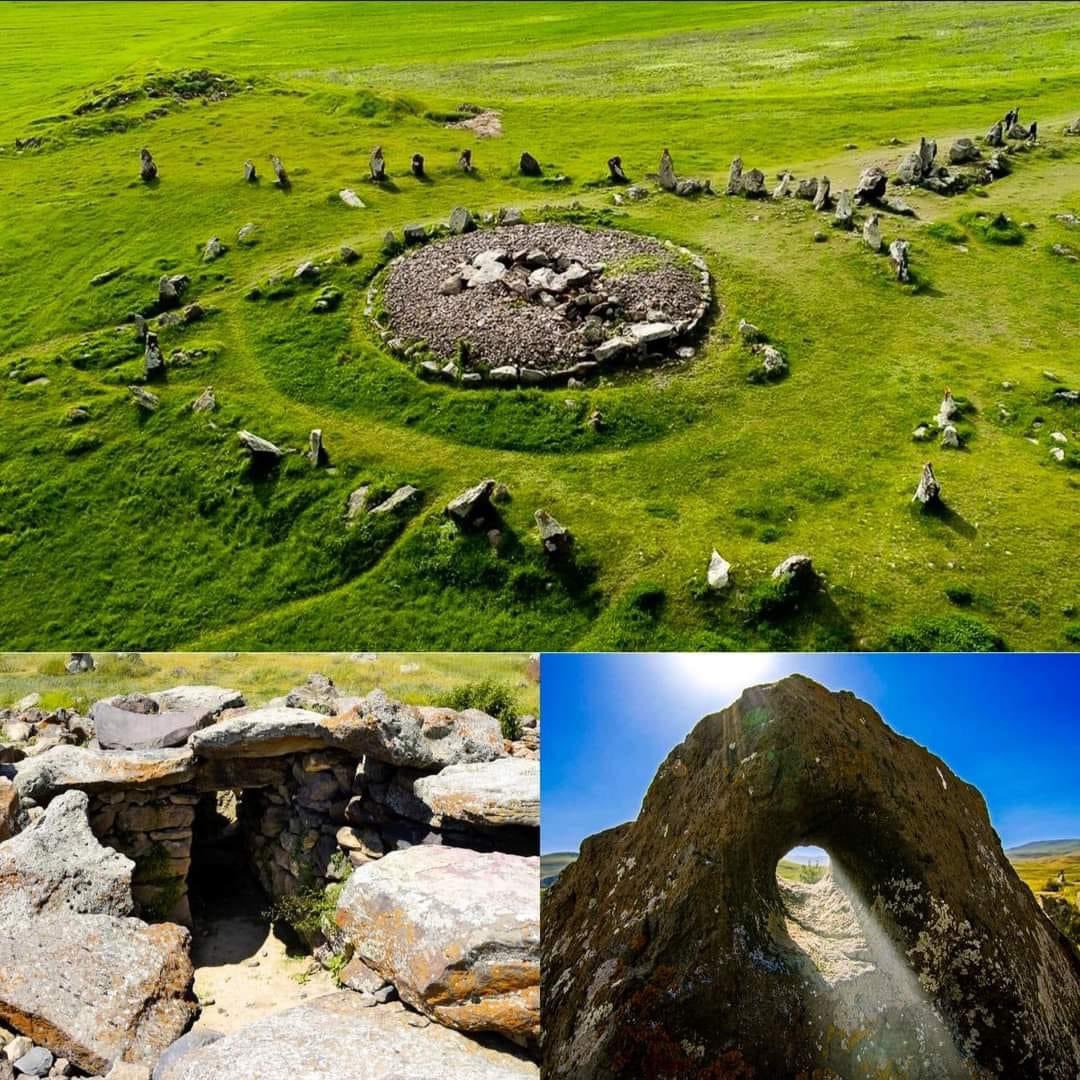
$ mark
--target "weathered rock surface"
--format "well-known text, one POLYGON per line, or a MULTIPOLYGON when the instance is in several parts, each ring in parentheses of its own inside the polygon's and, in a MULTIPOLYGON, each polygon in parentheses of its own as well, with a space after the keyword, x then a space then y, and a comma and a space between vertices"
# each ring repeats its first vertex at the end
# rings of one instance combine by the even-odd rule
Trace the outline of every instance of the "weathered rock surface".
POLYGON ((245 702, 241 693, 212 686, 182 686, 146 696, 150 707, 132 708, 132 702, 125 696, 103 699, 92 706, 90 716, 94 723, 98 744, 104 749, 135 750, 182 746, 193 732, 211 721, 224 709, 242 706, 245 702))
POLYGON ((934 506, 940 501, 940 485, 937 480, 931 463, 928 462, 924 464, 916 491, 913 497, 913 501, 917 501, 925 506, 934 506))
POLYGON ((721 556, 719 552, 714 549, 711 554, 707 570, 707 583, 709 588, 717 593, 727 588, 730 582, 730 572, 731 564, 721 556))
POLYGON ((261 1080, 293 1080, 323 1078, 338 1080, 517 1080, 539 1077, 535 1064, 488 1047, 438 1025, 419 1028, 414 1025, 415 1016, 398 1003, 366 1008, 363 995, 344 990, 266 1017, 209 1045, 191 1052, 172 1063, 153 1080, 220 1080, 231 1077, 249 1077, 261 1080))
POLYGON ((413 793, 430 813, 429 823, 438 828, 447 820, 457 821, 484 826, 512 825, 539 828, 540 775, 538 762, 521 758, 507 757, 488 762, 451 765, 432 776, 421 777, 413 784, 413 793))
POLYGON ((336 916, 339 927, 365 963, 392 982, 403 1000, 440 1023, 468 1032, 494 1032, 526 1045, 537 1041, 540 1030, 539 962, 539 859, 497 853, 484 854, 462 848, 418 846, 389 854, 354 871, 341 894, 336 916))
POLYGON ((452 499, 445 508, 446 515, 463 530, 478 529, 494 519, 497 515, 491 500, 491 496, 496 484, 495 480, 489 478, 484 480, 452 499))
POLYGON ((274 444, 246 430, 242 430, 237 434, 242 447, 254 460, 275 461, 283 457, 283 451, 274 444))
POLYGON ((73 791, 56 798, 37 823, 0 845, 0 1020, 91 1073, 103 1073, 118 1059, 149 1064, 189 1025, 197 1008, 190 992, 194 973, 188 956, 189 936, 184 928, 166 923, 150 926, 130 916, 132 861, 97 843, 86 818, 87 794, 73 791))
POLYGON ((833 693, 800 675, 749 689, 727 710, 704 718, 659 769, 635 821, 595 835, 549 891, 544 906, 544 1072, 553 1077, 700 1077, 702 1062, 723 1063, 719 1075, 959 1078, 980 1075, 1035 1080, 1072 1080, 1080 1054, 1080 958, 1044 915, 1005 857, 980 794, 928 751, 891 730, 871 707, 848 693, 833 693), (776 880, 777 860, 800 842, 824 846, 866 933, 872 970, 832 982, 812 965, 783 928, 789 913, 776 880))
POLYGON ((193 733, 188 744, 200 758, 237 757, 267 757, 322 748, 339 748, 401 766, 429 768, 471 761, 489 761, 503 755, 502 738, 497 720, 477 710, 458 711, 443 708, 410 706, 393 700, 376 690, 340 715, 330 716, 311 710, 272 705, 237 715, 193 733))
POLYGON ((95 791, 109 788, 180 784, 192 779, 194 771, 194 756, 188 748, 135 751, 105 751, 70 745, 57 745, 43 753, 26 759, 16 764, 14 782, 21 799, 43 804, 58 794, 76 788, 86 791, 95 791))
POLYGON ((909 257, 909 243, 904 240, 898 239, 891 242, 889 246, 889 255, 897 280, 905 284, 910 280, 909 257))
POLYGON ((199 1029, 188 1031, 169 1046, 157 1061, 152 1076, 152 1080, 163 1080, 183 1056, 219 1040, 224 1036, 216 1030, 199 1029))
POLYGON ((13 835, 16 829, 19 810, 19 801, 17 789, 8 777, 0 777, 0 842, 5 841, 13 835))
POLYGON ((519 171, 522 175, 532 177, 539 177, 543 174, 540 164, 534 156, 527 152, 523 152, 520 157, 519 162, 519 171))

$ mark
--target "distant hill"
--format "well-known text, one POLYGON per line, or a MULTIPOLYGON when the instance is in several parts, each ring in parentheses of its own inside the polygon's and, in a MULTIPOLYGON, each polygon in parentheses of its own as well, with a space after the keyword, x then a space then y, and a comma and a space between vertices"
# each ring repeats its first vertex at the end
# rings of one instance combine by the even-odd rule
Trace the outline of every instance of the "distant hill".
POLYGON ((556 852, 541 855, 541 889, 547 889, 556 881, 560 873, 578 857, 578 852, 556 852))
POLYGON ((1006 850, 1005 854, 1011 859, 1036 858, 1045 858, 1051 856, 1080 855, 1080 838, 1030 842, 1006 850))

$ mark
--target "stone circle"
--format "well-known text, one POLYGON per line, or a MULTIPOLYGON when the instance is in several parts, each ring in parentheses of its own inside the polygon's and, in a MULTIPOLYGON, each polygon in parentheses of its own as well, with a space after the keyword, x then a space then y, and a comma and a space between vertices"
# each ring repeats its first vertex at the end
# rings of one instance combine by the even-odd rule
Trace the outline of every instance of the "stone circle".
POLYGON ((591 376, 605 368, 664 361, 698 335, 711 302, 711 279, 704 259, 670 242, 611 229, 589 229, 561 223, 520 224, 489 228, 436 240, 391 263, 382 287, 383 307, 388 324, 382 332, 391 349, 419 361, 421 376, 508 385, 554 383, 591 376))

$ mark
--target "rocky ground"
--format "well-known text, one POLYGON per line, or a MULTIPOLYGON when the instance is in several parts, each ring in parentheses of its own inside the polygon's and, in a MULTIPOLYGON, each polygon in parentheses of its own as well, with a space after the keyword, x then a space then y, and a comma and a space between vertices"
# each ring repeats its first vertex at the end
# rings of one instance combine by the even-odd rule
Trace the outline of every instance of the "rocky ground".
POLYGON ((123 694, 95 703, 88 716, 21 703, 1 716, 5 739, 0 786, 0 1076, 79 1075, 126 1080, 309 1075, 371 1080, 402 1076, 535 1077, 539 1025, 538 727, 526 727, 520 739, 505 740, 495 719, 479 711, 405 706, 376 691, 364 698, 347 697, 321 675, 277 702, 251 709, 236 692, 216 687, 178 687, 152 694, 123 694))
MULTIPOLYGON (((441 361, 458 361, 465 372, 492 374, 492 382, 518 382, 520 367, 546 375, 585 363, 626 362, 650 350, 670 353, 696 330, 709 302, 709 277, 703 261, 651 238, 608 229, 587 230, 566 223, 512 224, 469 232, 427 244, 398 262, 387 274, 382 300, 397 345, 420 343, 441 361)), ((593 367, 570 372, 574 377, 592 373, 593 367)))

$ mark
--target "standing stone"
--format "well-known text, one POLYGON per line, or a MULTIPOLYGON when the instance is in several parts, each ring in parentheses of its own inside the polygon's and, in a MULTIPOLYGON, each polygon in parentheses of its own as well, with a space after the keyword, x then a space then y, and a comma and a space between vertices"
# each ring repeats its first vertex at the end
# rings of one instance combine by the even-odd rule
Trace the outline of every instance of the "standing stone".
POLYGON ((616 155, 608 159, 607 165, 608 165, 611 182, 615 184, 625 184, 629 182, 627 177, 623 169, 620 156, 616 155))
POLYGON ((810 177, 799 181, 795 194, 796 197, 807 201, 813 201, 816 196, 818 188, 818 180, 814 177, 810 177))
POLYGON ((854 194, 855 201, 860 205, 879 201, 885 194, 887 179, 885 172, 877 165, 866 168, 861 175, 854 194))
POLYGON ((1037 121, 1033 120, 1028 130, 1027 142, 1032 145, 1037 142, 1037 137, 1038 125, 1037 121))
POLYGON ((163 355, 159 345, 157 334, 153 332, 148 331, 146 335, 144 358, 145 375, 148 379, 155 378, 164 373, 165 363, 163 355))
POLYGON ((321 429, 311 429, 309 436, 309 449, 306 455, 308 460, 312 465, 317 467, 326 463, 327 455, 323 443, 323 435, 321 429))
POLYGON ((793 179, 790 173, 785 172, 780 179, 772 194, 773 199, 780 199, 793 195, 793 190, 792 186, 793 179))
POLYGON ((912 501, 917 501, 925 506, 935 505, 940 499, 940 486, 935 476, 931 463, 927 462, 923 467, 919 483, 912 501))
POLYGON ((192 404, 192 412, 199 413, 214 411, 217 407, 216 397, 212 386, 208 386, 192 404))
POLYGON ((538 509, 534 515, 538 528, 542 545, 546 554, 553 559, 564 559, 570 555, 573 543, 572 534, 544 509, 538 509))
POLYGON ((539 177, 542 175, 542 169, 537 159, 527 152, 523 152, 520 157, 519 162, 519 171, 522 176, 539 177))
POLYGON ((158 168, 149 150, 145 147, 140 150, 140 177, 145 182, 150 182, 156 180, 158 173, 158 168))
POLYGON ((754 199, 765 198, 768 194, 765 183, 764 173, 756 168, 742 174, 742 192, 747 198, 754 199))
POLYGON ((727 195, 736 195, 740 193, 742 189, 742 158, 737 156, 732 161, 730 166, 728 182, 725 190, 727 195))
POLYGON ((212 262, 219 258, 227 252, 227 246, 221 241, 219 237, 215 236, 209 240, 205 246, 202 257, 202 262, 212 262))
POLYGON ((369 158, 369 166, 371 181, 379 183, 386 181, 386 165, 383 151, 381 146, 376 146, 373 150, 369 158))
POLYGON ((943 426, 958 417, 960 412, 959 408, 949 387, 946 387, 937 418, 939 425, 943 426))
POLYGON ((852 229, 854 224, 854 212, 851 193, 850 189, 843 189, 837 199, 833 222, 834 226, 848 230, 852 229))
POLYGON ((189 283, 189 277, 182 275, 164 275, 159 279, 158 296, 158 304, 162 309, 170 308, 178 304, 189 283))
POLYGON ((476 224, 469 210, 464 207, 457 207, 452 210, 449 219, 448 224, 450 231, 453 235, 459 235, 476 230, 476 224))
POLYGON ((979 149, 970 138, 964 137, 954 141, 949 150, 949 163, 957 165, 971 163, 979 159, 980 155, 979 149))
POLYGON ((660 187, 667 191, 674 191, 677 185, 677 181, 673 165, 673 161, 668 149, 665 146, 661 156, 658 169, 658 182, 660 187))
POLYGON ((865 243, 872 251, 879 252, 882 247, 882 240, 880 228, 880 216, 876 213, 871 213, 867 218, 864 224, 862 236, 865 243))
POLYGON ((943 429, 940 444, 942 448, 961 449, 961 444, 958 432, 955 426, 951 424, 946 424, 943 429))
POLYGON ((472 156, 472 150, 467 148, 461 151, 458 160, 458 166, 461 171, 465 173, 470 173, 473 171, 472 156))
POLYGON ((831 207, 830 186, 831 188, 830 180, 827 176, 823 176, 817 185, 816 192, 813 199, 813 208, 817 211, 821 212, 828 211, 831 207))
POLYGON ((422 154, 418 153, 414 153, 411 160, 410 168, 413 176, 417 178, 422 178, 425 176, 424 165, 424 158, 422 154))
POLYGON ((710 560, 707 571, 707 582, 709 589, 715 592, 721 592, 730 585, 730 563, 726 560, 714 549, 711 554, 710 560))
POLYGON ((148 330, 148 323, 145 317, 139 313, 133 313, 132 320, 135 327, 135 339, 139 342, 145 342, 146 337, 148 330))
POLYGON ((242 446, 254 460, 276 461, 283 456, 283 451, 274 444, 245 430, 241 430, 238 434, 238 438, 242 446))
POLYGON ((258 178, 255 164, 250 158, 244 162, 243 169, 243 178, 245 182, 252 183, 256 182, 258 178))
POLYGON ((909 263, 909 245, 907 241, 898 239, 893 241, 889 247, 889 253, 896 275, 897 280, 906 284, 910 280, 909 263))
POLYGON ((1003 126, 1001 121, 996 121, 986 134, 984 141, 986 145, 995 148, 999 148, 1004 145, 1003 130, 1003 126))
POLYGON ((281 188, 288 188, 291 182, 281 159, 276 155, 271 155, 270 159, 273 170, 275 174, 277 185, 281 188))

